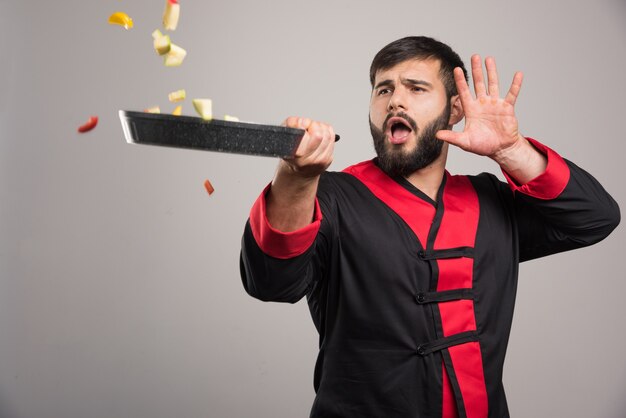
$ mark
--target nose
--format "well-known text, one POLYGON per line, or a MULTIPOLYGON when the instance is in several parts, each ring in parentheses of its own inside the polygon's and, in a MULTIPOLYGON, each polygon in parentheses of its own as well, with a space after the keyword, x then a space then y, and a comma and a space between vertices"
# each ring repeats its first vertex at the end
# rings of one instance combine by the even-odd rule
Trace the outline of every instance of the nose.
POLYGON ((389 99, 388 108, 388 112, 400 110, 398 109, 406 110, 406 103, 404 93, 400 88, 394 90, 389 99))

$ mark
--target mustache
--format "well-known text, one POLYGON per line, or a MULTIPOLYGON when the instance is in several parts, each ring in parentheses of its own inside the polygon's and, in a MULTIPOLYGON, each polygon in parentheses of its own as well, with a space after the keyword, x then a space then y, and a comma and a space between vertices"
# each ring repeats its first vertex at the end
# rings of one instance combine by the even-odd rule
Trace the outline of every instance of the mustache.
POLYGON ((388 127, 388 122, 391 118, 396 117, 402 118, 403 119, 407 122, 414 132, 418 132, 418 127, 416 122, 407 114, 403 112, 399 112, 395 113, 389 113, 385 119, 383 123, 382 130, 384 132, 386 132, 388 127))

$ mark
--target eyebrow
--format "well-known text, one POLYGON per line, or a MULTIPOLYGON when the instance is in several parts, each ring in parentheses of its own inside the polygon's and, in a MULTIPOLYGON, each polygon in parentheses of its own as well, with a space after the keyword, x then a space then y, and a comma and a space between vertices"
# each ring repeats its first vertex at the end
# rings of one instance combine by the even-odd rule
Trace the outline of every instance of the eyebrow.
POLYGON ((381 87, 386 86, 391 86, 394 84, 392 80, 388 79, 387 80, 383 80, 378 83, 374 88, 374 90, 376 90, 381 87))
MULTIPOLYGON (((406 79, 402 79, 402 83, 406 85, 420 85, 425 86, 432 89, 433 85, 432 84, 426 81, 422 80, 411 79, 405 78, 406 79)), ((381 87, 386 86, 393 86, 394 84, 393 80, 388 79, 387 80, 383 80, 378 83, 374 88, 375 90, 381 87)))
POLYGON ((428 82, 423 80, 408 79, 404 79, 402 80, 403 84, 418 85, 427 86, 425 87, 432 88, 433 86, 432 84, 428 82))

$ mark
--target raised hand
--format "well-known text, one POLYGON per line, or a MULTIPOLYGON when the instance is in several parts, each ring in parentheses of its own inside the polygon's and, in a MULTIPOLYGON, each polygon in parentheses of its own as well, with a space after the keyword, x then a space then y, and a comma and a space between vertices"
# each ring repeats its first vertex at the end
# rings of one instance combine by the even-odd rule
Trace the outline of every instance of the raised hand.
POLYGON ((487 72, 487 85, 485 85, 480 55, 472 55, 471 60, 471 68, 475 94, 475 99, 471 93, 469 87, 460 68, 455 68, 454 76, 459 96, 465 115, 465 124, 463 132, 456 132, 449 130, 442 130, 435 134, 437 138, 459 147, 466 151, 493 158, 497 160, 499 155, 505 153, 518 145, 520 140, 526 141, 518 132, 518 122, 513 109, 521 87, 523 76, 521 72, 515 73, 512 83, 506 97, 500 98, 497 72, 494 58, 488 57, 484 60, 487 72))

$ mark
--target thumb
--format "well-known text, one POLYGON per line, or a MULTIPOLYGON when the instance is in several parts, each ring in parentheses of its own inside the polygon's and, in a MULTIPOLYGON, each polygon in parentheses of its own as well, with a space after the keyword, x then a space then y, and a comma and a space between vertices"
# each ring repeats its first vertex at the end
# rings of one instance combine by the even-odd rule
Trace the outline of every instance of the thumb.
POLYGON ((437 139, 441 140, 456 146, 460 147, 463 141, 463 133, 457 132, 450 130, 439 130, 435 135, 437 139))

